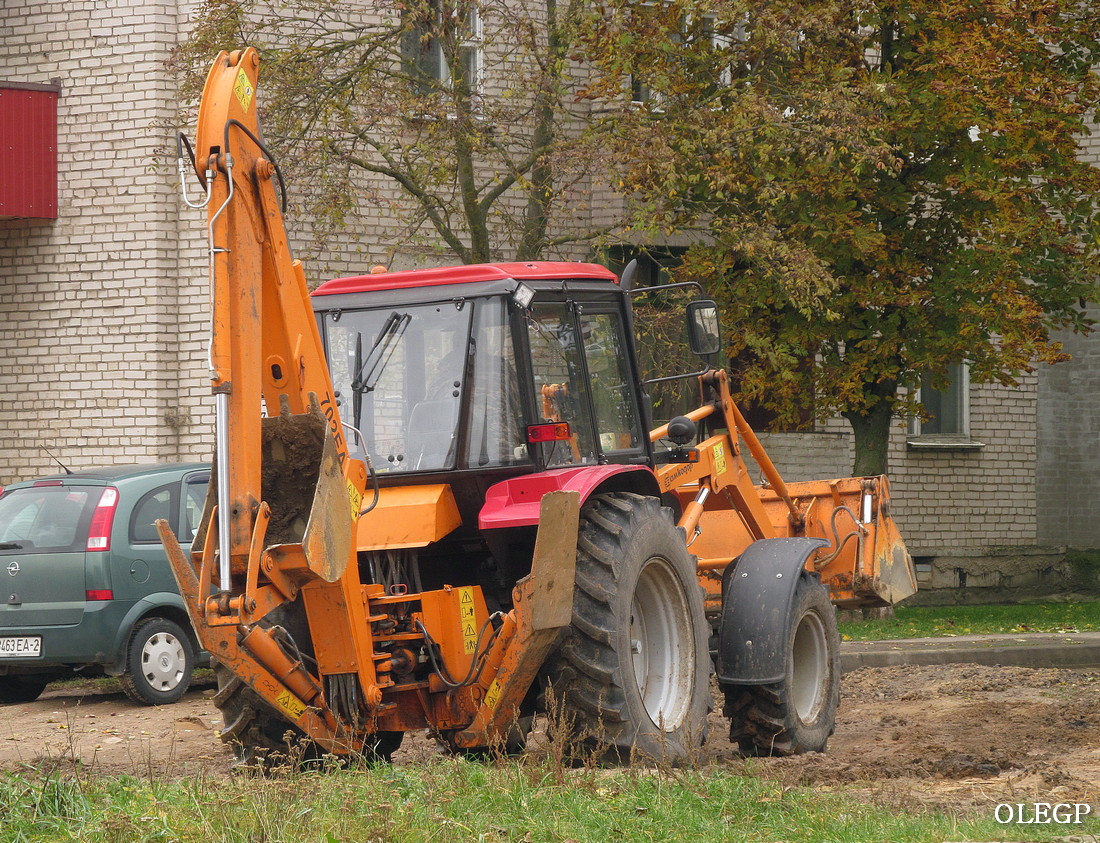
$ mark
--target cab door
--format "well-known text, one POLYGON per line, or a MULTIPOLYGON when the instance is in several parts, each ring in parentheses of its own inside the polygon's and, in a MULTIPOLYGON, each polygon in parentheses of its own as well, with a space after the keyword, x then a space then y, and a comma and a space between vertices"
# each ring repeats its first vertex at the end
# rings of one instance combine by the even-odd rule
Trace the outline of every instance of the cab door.
POLYGON ((532 305, 527 334, 533 375, 535 405, 540 422, 568 422, 572 438, 568 441, 541 444, 540 462, 547 468, 586 464, 635 461, 644 451, 636 382, 622 317, 612 304, 586 304, 582 307, 571 301, 553 302, 541 301, 532 305))

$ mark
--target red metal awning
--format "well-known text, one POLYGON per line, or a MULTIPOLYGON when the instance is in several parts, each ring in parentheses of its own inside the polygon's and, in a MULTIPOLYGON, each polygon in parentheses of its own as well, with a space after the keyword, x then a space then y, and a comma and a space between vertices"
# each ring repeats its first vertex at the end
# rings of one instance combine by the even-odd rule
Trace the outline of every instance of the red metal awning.
POLYGON ((56 219, 58 194, 57 103, 60 90, 58 86, 0 82, 0 219, 56 219))

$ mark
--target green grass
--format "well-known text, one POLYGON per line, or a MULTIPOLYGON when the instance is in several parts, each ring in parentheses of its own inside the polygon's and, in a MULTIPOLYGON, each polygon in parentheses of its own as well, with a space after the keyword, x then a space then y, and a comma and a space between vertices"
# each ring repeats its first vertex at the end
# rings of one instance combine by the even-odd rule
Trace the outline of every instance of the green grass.
POLYGON ((937 607, 895 607, 895 618, 839 624, 841 635, 846 640, 873 640, 979 634, 1044 632, 1071 632, 1100 630, 1100 601, 1072 603, 1050 603, 937 607))
MULTIPOLYGON (((546 841, 550 843, 608 843, 613 840, 706 843, 713 841, 832 843, 879 841, 1049 840, 1051 826, 1000 826, 993 820, 994 802, 978 815, 893 811, 835 793, 817 792, 721 771, 565 770, 546 762, 479 763, 445 758, 431 763, 292 776, 280 779, 139 779, 131 777, 29 771, 0 775, 0 841, 176 841, 180 843, 230 843, 296 841, 328 843, 495 841, 546 841)), ((1100 834, 1100 821, 1088 820, 1082 825, 1059 827, 1059 833, 1100 834)))

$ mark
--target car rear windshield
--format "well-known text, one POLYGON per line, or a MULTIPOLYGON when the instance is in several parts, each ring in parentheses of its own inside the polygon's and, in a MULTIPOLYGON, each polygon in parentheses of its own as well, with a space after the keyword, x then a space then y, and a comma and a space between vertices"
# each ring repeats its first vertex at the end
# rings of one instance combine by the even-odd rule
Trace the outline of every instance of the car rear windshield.
POLYGON ((0 497, 0 554, 61 552, 83 550, 86 544, 91 515, 102 489, 91 487, 46 486, 9 490, 0 497))

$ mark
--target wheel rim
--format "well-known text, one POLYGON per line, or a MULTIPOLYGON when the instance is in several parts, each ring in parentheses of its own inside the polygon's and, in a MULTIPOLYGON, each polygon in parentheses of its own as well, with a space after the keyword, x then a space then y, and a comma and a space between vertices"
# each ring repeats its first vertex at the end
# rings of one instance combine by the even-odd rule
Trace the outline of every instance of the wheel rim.
POLYGON ((142 674, 149 686, 156 691, 167 692, 174 690, 181 682, 185 673, 186 657, 182 644, 176 636, 166 632, 161 632, 153 635, 146 641, 142 649, 142 674))
POLYGON ((644 707, 652 722, 666 731, 671 731, 681 725, 689 711, 694 686, 695 652, 690 609, 681 585, 671 564, 663 558, 655 557, 648 561, 641 571, 632 603, 629 635, 634 673, 644 707))
POLYGON ((825 702, 828 678, 828 651, 825 627, 819 615, 812 611, 806 613, 800 620, 796 631, 792 649, 792 701, 796 714, 805 723, 812 723, 819 715, 825 702))

